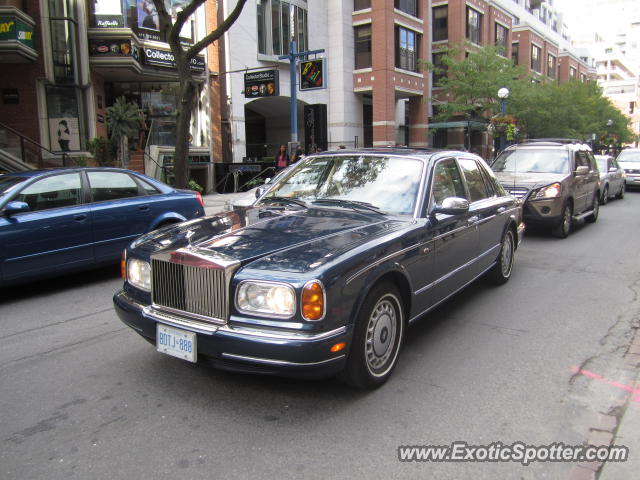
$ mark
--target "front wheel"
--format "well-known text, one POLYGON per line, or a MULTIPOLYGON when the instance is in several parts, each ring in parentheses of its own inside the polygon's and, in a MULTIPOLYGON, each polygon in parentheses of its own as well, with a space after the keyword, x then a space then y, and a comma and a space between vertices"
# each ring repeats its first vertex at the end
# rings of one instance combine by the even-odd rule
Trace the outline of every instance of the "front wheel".
POLYGON ((515 241, 513 231, 509 228, 505 233, 502 240, 500 252, 496 263, 489 272, 489 278, 494 284, 499 285, 506 283, 511 276, 513 266, 515 249, 515 241))
POLYGON ((394 285, 386 282, 377 285, 373 288, 366 298, 356 321, 354 336, 346 367, 340 376, 341 380, 353 386, 370 389, 377 388, 386 382, 395 367, 403 339, 405 326, 404 309, 399 292, 394 285))
POLYGON ((566 204, 563 209, 562 217, 559 223, 555 225, 552 229, 552 236, 559 238, 566 238, 569 234, 571 229, 572 219, 572 208, 570 204, 566 204))

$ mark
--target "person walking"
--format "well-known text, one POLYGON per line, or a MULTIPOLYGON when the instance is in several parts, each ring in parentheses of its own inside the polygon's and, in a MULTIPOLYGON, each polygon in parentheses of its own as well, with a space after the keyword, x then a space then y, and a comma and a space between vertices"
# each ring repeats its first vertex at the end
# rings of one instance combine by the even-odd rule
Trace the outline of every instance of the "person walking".
POLYGON ((278 152, 276 156, 276 166, 277 170, 281 170, 289 166, 290 162, 290 159, 288 155, 286 145, 281 145, 278 152))

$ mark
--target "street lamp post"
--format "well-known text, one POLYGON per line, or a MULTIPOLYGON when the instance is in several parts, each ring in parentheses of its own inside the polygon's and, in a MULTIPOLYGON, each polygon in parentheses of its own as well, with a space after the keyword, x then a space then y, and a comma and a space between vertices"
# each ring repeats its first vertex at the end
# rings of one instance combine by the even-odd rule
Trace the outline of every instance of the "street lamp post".
MULTIPOLYGON (((498 90, 498 96, 501 102, 501 113, 503 120, 506 115, 506 103, 510 93, 509 88, 503 87, 498 90)), ((500 143, 499 152, 503 151, 505 147, 505 132, 503 131, 500 137, 500 143)))
MULTIPOLYGON (((607 150, 608 152, 610 148, 611 128, 613 125, 613 121, 612 119, 608 119, 606 123, 607 131, 607 136, 606 140, 607 146, 607 150)), ((614 152, 610 152, 608 153, 612 153, 614 152)))

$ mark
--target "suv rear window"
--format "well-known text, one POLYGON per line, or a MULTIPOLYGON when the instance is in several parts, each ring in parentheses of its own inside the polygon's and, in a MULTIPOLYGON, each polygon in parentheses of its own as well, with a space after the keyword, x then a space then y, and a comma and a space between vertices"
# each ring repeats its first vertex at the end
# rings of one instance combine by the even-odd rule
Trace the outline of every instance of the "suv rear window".
POLYGON ((495 161, 492 165, 493 170, 497 172, 543 173, 569 173, 569 159, 567 150, 539 149, 516 149, 503 152, 495 161))

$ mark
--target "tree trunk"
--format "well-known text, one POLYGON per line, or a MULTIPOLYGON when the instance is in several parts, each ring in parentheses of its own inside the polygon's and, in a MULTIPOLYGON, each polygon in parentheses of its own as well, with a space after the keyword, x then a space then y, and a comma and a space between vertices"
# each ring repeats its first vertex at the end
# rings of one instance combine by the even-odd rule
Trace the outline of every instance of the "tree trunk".
MULTIPOLYGON (((189 151, 190 123, 197 92, 196 84, 192 79, 181 81, 179 95, 180 102, 177 119, 176 130, 176 142, 174 158, 174 166, 175 188, 186 188, 189 180, 189 164, 188 159, 189 151)), ((185 79, 186 75, 181 74, 181 78, 185 79)))

